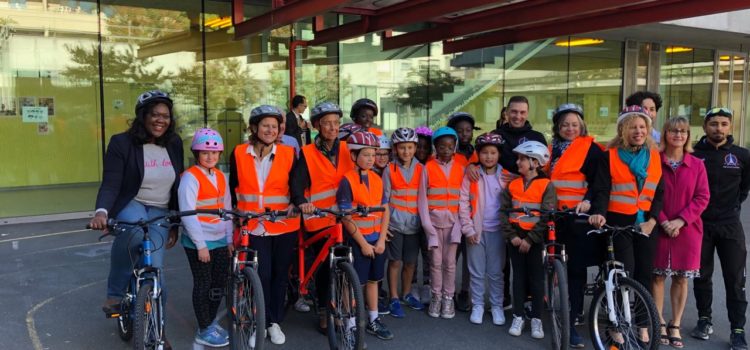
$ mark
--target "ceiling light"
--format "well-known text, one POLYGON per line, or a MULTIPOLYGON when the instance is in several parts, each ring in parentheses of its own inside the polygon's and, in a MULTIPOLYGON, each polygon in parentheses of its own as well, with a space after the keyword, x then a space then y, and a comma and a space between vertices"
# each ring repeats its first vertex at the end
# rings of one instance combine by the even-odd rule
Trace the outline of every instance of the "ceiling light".
POLYGON ((575 39, 566 40, 555 42, 555 45, 559 47, 570 47, 579 46, 596 45, 601 44, 605 41, 601 39, 587 38, 579 38, 575 39))
POLYGON ((665 49, 666 54, 667 53, 680 53, 689 52, 693 51, 693 48, 676 46, 670 46, 665 49))

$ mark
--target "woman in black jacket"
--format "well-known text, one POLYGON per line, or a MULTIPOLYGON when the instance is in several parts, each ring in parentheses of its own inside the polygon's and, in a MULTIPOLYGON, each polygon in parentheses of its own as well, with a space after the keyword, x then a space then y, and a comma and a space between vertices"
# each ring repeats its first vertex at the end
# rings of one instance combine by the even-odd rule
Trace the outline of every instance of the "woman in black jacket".
MULTIPOLYGON (((135 221, 163 215, 169 210, 177 210, 177 192, 180 174, 184 171, 182 141, 175 131, 174 118, 172 114, 172 101, 166 93, 154 90, 140 94, 135 108, 136 116, 127 131, 111 137, 104 160, 102 182, 97 196, 95 217, 89 222, 93 229, 106 230, 106 222, 109 217, 124 221, 135 221)), ((111 253, 111 263, 107 288, 107 298, 103 307, 106 313, 118 307, 126 289, 135 261, 131 261, 131 257, 137 257, 143 231, 138 228, 118 235, 113 242, 111 253)), ((172 247, 176 238, 176 229, 168 235, 167 230, 157 222, 149 226, 149 232, 155 247, 172 247)), ((157 249, 152 252, 153 263, 154 267, 162 267, 165 249, 157 249)))

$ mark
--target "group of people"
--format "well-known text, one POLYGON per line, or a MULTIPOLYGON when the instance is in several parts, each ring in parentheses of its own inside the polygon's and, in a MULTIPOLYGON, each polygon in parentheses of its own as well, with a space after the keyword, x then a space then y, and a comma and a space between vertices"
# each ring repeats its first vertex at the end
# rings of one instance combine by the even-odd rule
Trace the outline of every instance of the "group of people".
MULTIPOLYGON (((713 333, 711 312, 714 251, 718 252, 725 284, 732 350, 745 349, 745 235, 739 219, 740 207, 750 189, 750 152, 732 143, 733 113, 727 108, 710 108, 703 119, 704 136, 692 147, 688 118, 669 117, 659 133, 653 124, 662 99, 655 93, 639 92, 629 97, 617 120, 617 135, 605 145, 589 135, 581 106, 564 103, 554 111, 551 143, 528 122, 529 102, 524 96, 511 96, 496 130, 473 137, 477 129, 474 117, 466 112, 454 112, 443 127, 398 128, 388 137, 372 124, 379 107, 370 99, 356 100, 349 115, 353 122, 342 125, 343 109, 331 102, 320 102, 311 109, 309 122, 301 117, 308 104, 303 96, 294 97, 290 114, 266 104, 252 109, 248 122, 249 141, 231 150, 229 179, 216 166, 224 149, 221 135, 207 128, 196 131, 191 146, 196 164, 184 170, 181 138, 175 133, 171 98, 161 91, 148 91, 138 98, 135 118, 129 130, 111 138, 105 157, 103 178, 91 227, 105 230, 108 217, 130 221, 162 215, 168 210, 206 208, 236 208, 243 211, 284 210, 289 214, 282 222, 249 221, 250 244, 258 253, 258 270, 265 296, 267 328, 271 343, 283 344, 284 302, 298 234, 313 235, 335 225, 334 218, 313 216, 316 208, 384 207, 386 211, 365 217, 347 217, 343 223, 347 243, 352 247, 355 268, 365 295, 368 333, 385 340, 394 338, 380 314, 405 317, 404 305, 437 318, 454 319, 457 310, 470 311, 469 322, 480 325, 488 308, 494 325, 505 325, 505 307, 513 308, 509 334, 520 337, 528 320, 532 338, 543 338, 543 252, 548 218, 511 212, 517 208, 568 209, 590 214, 587 224, 567 217, 558 220, 558 239, 567 246, 572 348, 585 347, 575 327, 584 323, 583 306, 587 267, 600 263, 605 253, 601 240, 586 234, 593 227, 639 225, 644 235, 616 236, 615 255, 632 277, 652 291, 661 319, 660 334, 639 333, 642 342, 657 336, 660 344, 684 347, 680 328, 688 292, 688 280, 692 278, 700 320, 690 335, 705 340, 713 333), (672 321, 666 322, 662 312, 666 277, 671 277, 672 321), (416 288, 418 256, 423 258, 423 288, 416 288), (455 282, 459 256, 463 256, 463 280, 455 282), (382 279, 389 281, 384 303, 379 303, 382 279), (311 140, 310 128, 319 131, 311 140)), ((233 246, 233 223, 206 216, 185 217, 182 238, 155 223, 149 231, 157 246, 182 242, 194 277, 193 306, 199 326, 194 341, 207 346, 226 346, 228 333, 215 321, 219 301, 211 291, 225 286, 233 246)), ((117 308, 124 293, 140 233, 137 229, 114 238, 105 311, 117 308)), ((329 272, 323 263, 315 278, 318 305, 326 305, 329 272)), ((154 266, 163 266, 163 249, 154 251, 154 266)), ((319 331, 327 335, 325 317, 320 309, 319 331)), ((295 302, 295 310, 310 311, 303 298, 295 302)))

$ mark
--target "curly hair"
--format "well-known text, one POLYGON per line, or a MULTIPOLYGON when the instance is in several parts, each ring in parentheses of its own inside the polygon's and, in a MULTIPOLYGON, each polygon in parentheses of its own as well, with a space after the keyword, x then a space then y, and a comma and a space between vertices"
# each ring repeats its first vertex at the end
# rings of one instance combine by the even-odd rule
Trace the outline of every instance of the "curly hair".
POLYGON ((174 137, 178 136, 175 130, 175 121, 172 109, 169 105, 161 101, 157 100, 146 104, 145 107, 138 110, 135 118, 130 122, 130 126, 127 132, 135 141, 138 144, 144 144, 152 142, 163 147, 167 145, 174 137), (169 109, 170 123, 163 135, 154 139, 145 126, 147 117, 159 103, 166 105, 169 109))
POLYGON ((648 91, 637 91, 628 97, 625 102, 625 106, 630 106, 634 105, 641 106, 644 100, 649 99, 653 99, 657 112, 662 108, 663 102, 661 96, 657 93, 652 92, 648 91))

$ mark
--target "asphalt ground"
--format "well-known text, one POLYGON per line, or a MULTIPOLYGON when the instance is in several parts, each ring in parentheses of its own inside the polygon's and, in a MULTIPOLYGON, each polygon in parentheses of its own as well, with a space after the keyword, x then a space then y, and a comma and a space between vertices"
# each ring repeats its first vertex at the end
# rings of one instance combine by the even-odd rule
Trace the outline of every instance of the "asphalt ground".
MULTIPOLYGON (((105 318, 100 308, 105 296, 111 239, 97 242, 98 232, 83 229, 88 220, 72 220, 44 223, 0 226, 0 349, 132 349, 132 343, 124 343, 116 334, 116 321, 105 318)), ((449 320, 429 318, 424 311, 414 311, 406 308, 406 318, 396 319, 390 316, 382 316, 396 337, 391 341, 382 341, 368 335, 366 341, 369 349, 538 349, 549 348, 549 324, 545 324, 546 339, 536 341, 530 337, 528 325, 522 337, 514 337, 507 334, 511 316, 506 312, 507 324, 499 327, 492 324, 490 313, 486 314, 482 325, 470 324, 467 313, 457 312, 456 318, 449 320)), ((196 324, 191 301, 192 279, 184 250, 178 246, 166 252, 166 277, 169 296, 167 307, 167 335, 175 349, 193 349, 196 324)), ((716 331, 709 341, 700 341, 689 337, 689 331, 696 323, 697 313, 691 287, 683 323, 683 337, 687 349, 728 349, 729 326, 727 321, 724 289, 718 261, 714 278, 714 326, 716 331)), ((286 344, 280 346, 267 343, 267 349, 327 349, 327 340, 315 330, 315 315, 290 310, 282 327, 287 339, 286 344)), ((750 227, 750 210, 745 207, 742 217, 744 227, 750 227)), ((587 325, 578 330, 586 338, 586 348, 592 348, 587 335, 587 325)), ((665 305, 665 317, 669 318, 669 301, 665 305)))

